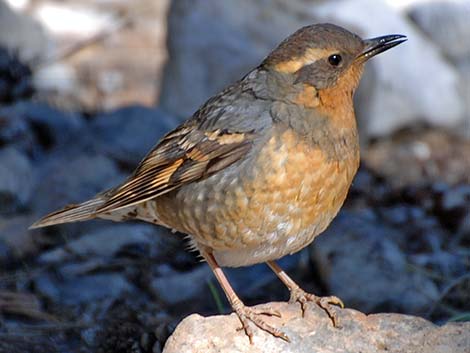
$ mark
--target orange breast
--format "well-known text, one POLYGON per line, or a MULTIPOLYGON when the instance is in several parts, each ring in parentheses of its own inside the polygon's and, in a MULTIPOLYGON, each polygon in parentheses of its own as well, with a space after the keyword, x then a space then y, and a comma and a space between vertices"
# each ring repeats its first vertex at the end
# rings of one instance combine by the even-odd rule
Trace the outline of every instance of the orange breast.
POLYGON ((221 265, 234 266, 244 265, 278 258, 297 251, 310 243, 331 221, 343 203, 358 165, 358 156, 354 153, 349 156, 344 155, 337 159, 333 159, 317 147, 310 146, 291 130, 283 131, 279 129, 273 135, 255 158, 228 169, 203 181, 191 184, 150 203, 161 223, 191 235, 197 246, 211 247, 221 265))
POLYGON ((276 234, 279 238, 271 240, 283 242, 290 240, 293 247, 295 243, 301 243, 310 242, 313 237, 323 230, 336 214, 343 203, 358 165, 358 160, 354 157, 341 160, 331 160, 322 150, 310 146, 299 138, 291 129, 283 133, 272 137, 258 158, 255 171, 255 177, 241 187, 248 197, 249 202, 242 215, 243 223, 246 228, 259 231, 258 237, 252 237, 246 236, 245 243, 256 243, 263 234, 267 235, 276 234), (309 239, 289 239, 310 229, 313 231, 310 235, 304 235, 309 239))

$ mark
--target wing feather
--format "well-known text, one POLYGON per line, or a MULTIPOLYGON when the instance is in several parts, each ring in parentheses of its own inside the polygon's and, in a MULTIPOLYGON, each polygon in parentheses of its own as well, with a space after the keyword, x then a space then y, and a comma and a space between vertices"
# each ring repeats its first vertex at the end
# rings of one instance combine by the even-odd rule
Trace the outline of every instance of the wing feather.
POLYGON ((207 177, 227 167, 241 158, 250 150, 254 136, 253 132, 238 133, 219 129, 208 133, 200 130, 194 125, 184 125, 167 135, 163 139, 144 159, 130 178, 123 184, 112 191, 105 203, 96 210, 97 213, 108 212, 140 203, 167 193, 181 186, 207 177))

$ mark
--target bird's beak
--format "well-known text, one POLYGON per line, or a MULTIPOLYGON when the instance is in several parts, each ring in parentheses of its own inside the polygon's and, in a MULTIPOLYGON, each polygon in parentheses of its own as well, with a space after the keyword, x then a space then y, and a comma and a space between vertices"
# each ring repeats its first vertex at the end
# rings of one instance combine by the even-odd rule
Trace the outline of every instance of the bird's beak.
POLYGON ((375 56, 404 42, 407 40, 406 36, 398 34, 394 34, 392 35, 388 35, 364 40, 365 47, 362 52, 358 55, 357 60, 364 62, 375 56))

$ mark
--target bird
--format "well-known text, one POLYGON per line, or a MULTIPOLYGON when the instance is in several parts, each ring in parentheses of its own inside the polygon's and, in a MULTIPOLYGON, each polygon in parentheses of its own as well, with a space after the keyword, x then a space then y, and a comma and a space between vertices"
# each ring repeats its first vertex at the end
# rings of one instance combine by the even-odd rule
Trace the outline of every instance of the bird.
POLYGON ((69 205, 44 217, 30 227, 37 228, 58 224, 99 218, 115 221, 138 220, 167 227, 188 235, 193 249, 197 250, 212 270, 251 343, 256 327, 289 342, 289 337, 281 330, 266 322, 264 315, 281 315, 272 309, 260 310, 245 305, 235 292, 221 267, 237 267, 266 263, 290 291, 290 303, 300 303, 303 315, 308 302, 317 303, 337 326, 337 317, 333 305, 344 306, 341 300, 335 296, 321 297, 306 292, 277 265, 276 260, 299 251, 308 245, 327 228, 343 204, 360 162, 359 140, 352 96, 359 84, 365 63, 371 58, 406 41, 406 35, 394 34, 365 39, 337 25, 322 23, 302 27, 284 40, 255 67, 242 78, 209 99, 187 120, 163 137, 142 160, 135 170, 122 184, 105 191, 82 203, 69 205))

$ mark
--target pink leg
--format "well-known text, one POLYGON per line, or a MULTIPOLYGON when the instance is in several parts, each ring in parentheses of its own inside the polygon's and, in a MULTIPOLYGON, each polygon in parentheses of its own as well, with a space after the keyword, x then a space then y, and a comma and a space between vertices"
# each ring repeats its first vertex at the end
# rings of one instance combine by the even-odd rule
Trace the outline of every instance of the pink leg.
POLYGON ((338 305, 342 308, 344 308, 343 302, 338 298, 334 296, 323 297, 319 297, 312 294, 308 293, 303 290, 273 261, 268 261, 267 263, 269 267, 273 270, 278 277, 287 287, 291 293, 289 302, 293 303, 298 302, 301 304, 302 311, 302 315, 304 315, 306 308, 307 302, 314 302, 324 310, 328 315, 332 321, 334 326, 337 327, 338 325, 338 321, 337 316, 334 310, 332 309, 331 304, 338 305))
POLYGON ((263 330, 286 341, 290 341, 286 334, 276 328, 273 327, 268 324, 262 319, 261 315, 277 316, 280 317, 280 313, 274 310, 269 310, 269 309, 261 311, 245 306, 236 294, 225 275, 213 256, 211 252, 206 250, 207 251, 201 251, 201 253, 211 268, 216 278, 220 284, 225 294, 233 309, 238 316, 242 324, 242 328, 248 336, 251 344, 253 341, 253 332, 249 322, 251 322, 263 330))

